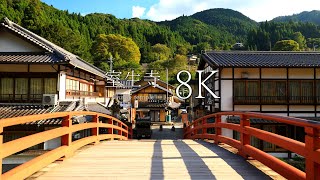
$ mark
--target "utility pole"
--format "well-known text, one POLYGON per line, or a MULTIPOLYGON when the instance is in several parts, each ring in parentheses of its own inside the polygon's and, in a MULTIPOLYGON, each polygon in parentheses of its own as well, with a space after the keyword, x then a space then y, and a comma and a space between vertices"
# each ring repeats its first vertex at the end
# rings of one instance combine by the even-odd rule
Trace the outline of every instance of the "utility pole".
POLYGON ((113 70, 113 59, 112 55, 111 55, 108 60, 109 60, 110 64, 110 72, 114 71, 113 70))

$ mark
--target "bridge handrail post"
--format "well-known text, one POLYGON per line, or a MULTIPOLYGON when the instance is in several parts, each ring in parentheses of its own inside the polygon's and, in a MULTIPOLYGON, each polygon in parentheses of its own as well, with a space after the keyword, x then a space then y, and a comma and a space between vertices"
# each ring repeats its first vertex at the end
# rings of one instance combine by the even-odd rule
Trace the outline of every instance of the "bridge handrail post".
MULTIPOLYGON (((122 128, 122 123, 118 122, 117 121, 117 126, 121 128, 122 128)), ((117 133, 118 131, 118 135, 122 136, 122 130, 118 130, 117 133)))
POLYGON ((247 115, 243 114, 241 115, 240 116, 240 126, 242 130, 242 132, 240 132, 240 136, 241 148, 238 153, 240 155, 246 159, 248 158, 248 156, 245 151, 245 145, 250 145, 250 135, 246 134, 245 131, 245 127, 248 126, 250 127, 250 119, 247 115))
POLYGON ((96 123, 96 127, 92 128, 91 133, 92 131, 92 136, 96 136, 95 142, 93 143, 98 144, 100 142, 99 139, 98 135, 99 137, 99 117, 97 114, 92 116, 93 120, 92 119, 93 123, 96 123))
MULTIPOLYGON (((112 118, 108 118, 107 121, 108 124, 113 125, 113 119, 112 118)), ((108 133, 109 134, 113 135, 113 128, 109 128, 107 129, 108 133)), ((110 139, 113 140, 113 138, 110 139)))
POLYGON ((221 128, 219 127, 218 126, 219 123, 221 123, 221 116, 220 114, 216 114, 215 117, 215 126, 216 124, 215 129, 215 137, 214 142, 215 144, 219 144, 219 137, 221 134, 221 128))
POLYGON ((63 135, 61 138, 61 146, 66 146, 68 147, 65 153, 65 158, 68 158, 72 156, 73 155, 73 151, 71 146, 72 144, 72 135, 71 128, 72 124, 71 115, 68 115, 64 117, 63 118, 61 125, 63 127, 67 127, 68 129, 67 134, 63 135))
POLYGON ((202 140, 204 140, 204 137, 207 133, 207 129, 208 128, 204 127, 207 123, 207 118, 203 118, 202 121, 202 127, 203 125, 202 130, 202 140))
MULTIPOLYGON (((196 122, 198 121, 194 122, 193 131, 193 136, 196 136, 198 133, 198 129, 196 129, 198 126, 198 122, 196 122)), ((192 139, 195 139, 195 137, 192 137, 192 139)))
POLYGON ((319 131, 318 129, 310 127, 305 127, 305 134, 306 132, 305 138, 305 142, 306 154, 307 154, 305 162, 306 166, 305 173, 306 171, 306 179, 311 180, 320 179, 320 164, 319 164, 313 160, 316 158, 320 158, 318 157, 316 157, 315 152, 317 150, 320 148, 319 131))

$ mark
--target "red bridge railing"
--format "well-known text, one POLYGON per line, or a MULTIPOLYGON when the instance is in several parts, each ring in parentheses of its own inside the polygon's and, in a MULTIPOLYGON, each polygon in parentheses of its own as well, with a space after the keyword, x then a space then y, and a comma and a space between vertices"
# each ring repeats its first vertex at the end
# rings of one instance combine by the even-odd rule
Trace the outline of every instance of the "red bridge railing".
MULTIPOLYGON (((100 140, 111 139, 111 140, 115 139, 126 140, 130 137, 132 137, 131 131, 126 124, 111 116, 93 112, 84 111, 80 112, 62 112, 27 116, 5 119, 0 120, 0 162, 2 165, 2 160, 7 157, 21 151, 38 144, 61 136, 61 146, 37 157, 1 175, 0 179, 23 179, 29 176, 53 162, 63 157, 69 158, 75 151, 81 147, 91 143, 99 143, 100 140), (41 132, 3 143, 3 137, 2 133, 4 127, 7 127, 21 124, 46 119, 50 119, 52 118, 63 118, 61 127, 41 132), (72 133, 86 129, 91 129, 91 136, 74 141, 72 141, 72 133), (92 116, 92 122, 80 124, 72 124, 71 118, 74 116, 92 116), (106 128, 108 134, 99 134, 99 128, 106 128), (106 121, 105 123, 99 122, 99 117, 104 117, 106 121)), ((2 170, 2 166, 0 166, 0 173, 2 170)))
POLYGON ((222 112, 220 113, 212 114, 198 119, 193 122, 187 127, 185 129, 184 138, 191 139, 211 139, 217 144, 221 142, 238 149, 238 154, 246 158, 249 156, 259 161, 288 179, 299 179, 320 180, 320 122, 310 121, 302 119, 257 113, 245 112, 222 112), (276 145, 305 157, 305 162, 306 166, 304 172, 296 168, 265 152, 250 145, 250 137, 252 136, 259 139, 276 145), (305 143, 283 136, 259 129, 250 126, 250 118, 258 118, 266 120, 270 120, 296 126, 304 127, 305 131, 305 143), (233 130, 240 133, 240 140, 238 140, 222 135, 222 128, 233 130), (240 124, 222 122, 221 119, 226 116, 240 116, 240 124), (214 134, 207 134, 207 128, 215 128, 214 134), (210 123, 208 121, 209 119, 214 121, 210 123))

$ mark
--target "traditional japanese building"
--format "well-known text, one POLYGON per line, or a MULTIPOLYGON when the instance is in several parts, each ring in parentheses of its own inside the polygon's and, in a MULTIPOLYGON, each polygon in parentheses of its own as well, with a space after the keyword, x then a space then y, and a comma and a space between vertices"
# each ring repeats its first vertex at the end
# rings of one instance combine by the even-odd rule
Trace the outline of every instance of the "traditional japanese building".
MULTIPOLYGON (((245 52, 237 51, 214 51, 203 53, 199 69, 205 71, 203 79, 212 73, 210 71, 219 71, 206 82, 207 85, 219 98, 214 99, 208 91, 204 91, 205 98, 202 105, 211 113, 225 111, 246 111, 266 113, 285 116, 299 117, 307 119, 317 119, 320 115, 320 53, 314 52, 253 52, 249 51, 245 52)), ((303 141, 304 137, 303 131, 297 127, 293 127, 259 119, 251 119, 251 123, 262 129, 291 137, 303 141)), ((277 146, 267 143, 262 143, 256 140, 252 144, 262 149, 268 151, 282 151, 277 146)), ((239 119, 234 117, 229 117, 223 120, 235 123, 239 123, 239 119)), ((234 132, 233 136, 237 136, 234 132)))
POLYGON ((140 86, 139 88, 135 89, 131 92, 132 96, 131 97, 131 101, 134 106, 136 113, 136 118, 146 117, 150 117, 153 122, 166 122, 166 116, 172 113, 168 113, 169 110, 176 110, 173 112, 177 112, 177 108, 179 108, 181 104, 181 100, 174 96, 174 90, 175 90, 174 86, 168 84, 160 80, 152 81, 143 81, 143 80, 136 83, 135 82, 135 86, 140 86))
MULTIPOLYGON (((74 111, 83 110, 94 111, 107 114, 110 114, 106 107, 110 106, 115 93, 115 87, 111 87, 112 79, 107 76, 105 72, 90 64, 79 57, 54 44, 30 31, 16 24, 5 18, 4 22, 0 24, 0 119, 20 116, 63 111, 74 111)), ((4 141, 8 141, 32 133, 54 128, 61 125, 61 119, 50 119, 8 128, 4 129, 4 141)), ((57 139, 50 142, 46 142, 38 146, 41 148, 48 149, 56 147, 61 141, 57 139)), ((74 119, 74 123, 81 123, 87 121, 85 118, 78 117, 74 119)))

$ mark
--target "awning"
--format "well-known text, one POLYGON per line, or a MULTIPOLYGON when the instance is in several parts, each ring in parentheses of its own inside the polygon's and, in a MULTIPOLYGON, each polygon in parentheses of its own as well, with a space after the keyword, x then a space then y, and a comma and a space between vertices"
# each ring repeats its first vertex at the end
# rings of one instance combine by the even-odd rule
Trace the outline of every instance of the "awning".
POLYGON ((139 111, 148 112, 151 110, 149 109, 138 109, 135 111, 139 111))
POLYGON ((176 109, 180 107, 181 105, 181 103, 171 102, 169 102, 168 106, 173 109, 176 109))

